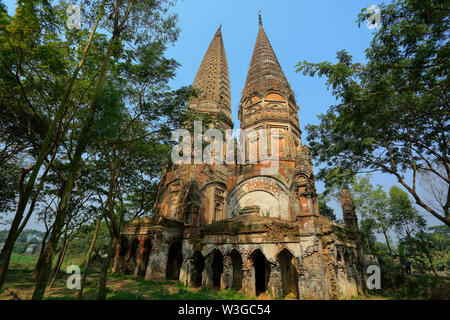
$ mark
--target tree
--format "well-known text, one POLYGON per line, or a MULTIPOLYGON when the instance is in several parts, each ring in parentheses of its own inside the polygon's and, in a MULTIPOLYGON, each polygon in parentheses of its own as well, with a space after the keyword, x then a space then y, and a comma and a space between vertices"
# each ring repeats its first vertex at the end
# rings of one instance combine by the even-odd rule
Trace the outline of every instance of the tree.
POLYGON ((334 210, 327 205, 328 200, 323 194, 319 195, 319 212, 321 215, 326 217, 333 221, 337 221, 336 215, 334 214, 334 210))
MULTIPOLYGON (((337 53, 338 64, 299 62, 297 71, 310 76, 327 76, 327 84, 340 103, 329 108, 327 113, 319 116, 320 124, 306 126, 313 156, 319 163, 325 163, 329 167, 320 169, 319 178, 330 180, 341 180, 365 171, 379 171, 393 175, 421 207, 445 224, 450 227, 450 174, 449 141, 450 126, 449 83, 450 54, 448 38, 450 2, 443 0, 397 0, 387 5, 381 5, 382 28, 375 33, 372 43, 366 51, 367 64, 354 63, 351 56, 344 50, 337 53), (419 172, 426 172, 447 185, 445 200, 441 214, 417 192, 417 179, 419 172), (411 172, 411 182, 403 175, 411 172)), ((363 10, 358 19, 359 24, 368 18, 369 14, 363 10)))
POLYGON ((17 178, 20 174, 20 168, 16 164, 10 163, 6 163, 0 166, 0 213, 5 213, 13 209, 16 203, 17 199, 17 195, 15 191, 16 188, 17 178))
POLYGON ((386 194, 379 184, 375 190, 370 181, 371 175, 369 174, 361 178, 356 177, 351 184, 351 191, 353 198, 356 211, 364 219, 368 219, 372 221, 370 224, 375 232, 383 235, 385 239, 388 251, 392 258, 395 256, 391 243, 390 232, 392 228, 392 222, 390 218, 389 205, 389 200, 386 194))
POLYGON ((410 239, 417 233, 426 229, 426 220, 418 213, 417 209, 413 206, 412 202, 407 193, 396 186, 392 186, 389 192, 390 197, 389 202, 390 219, 399 238, 406 238, 410 239))
POLYGON ((427 224, 425 220, 414 207, 411 200, 406 192, 395 186, 392 186, 389 192, 390 196, 389 204, 389 208, 391 215, 391 220, 400 241, 400 245, 404 248, 404 252, 400 259, 404 260, 406 258, 411 257, 417 262, 423 273, 428 269, 431 269, 434 274, 437 275, 437 271, 433 259, 433 248, 431 235, 426 232, 427 224), (429 264, 429 268, 427 268, 426 260, 429 264))
MULTIPOLYGON (((134 1, 122 2, 117 1, 102 1, 100 7, 110 10, 110 15, 103 15, 103 10, 99 11, 99 16, 110 35, 107 47, 102 57, 101 65, 88 103, 82 112, 86 115, 78 132, 78 138, 73 153, 70 170, 64 182, 64 187, 57 208, 53 229, 45 248, 38 261, 40 267, 37 274, 36 285, 32 299, 39 300, 43 297, 50 272, 52 260, 54 256, 62 227, 66 218, 73 186, 82 162, 82 158, 93 136, 93 127, 97 111, 105 91, 105 84, 112 75, 116 76, 127 72, 123 67, 129 65, 134 65, 134 60, 139 62, 146 58, 153 62, 149 57, 141 52, 148 53, 154 44, 162 46, 175 40, 179 30, 175 27, 176 17, 167 13, 170 2, 164 0, 134 1)), ((146 70, 140 70, 147 79, 158 79, 158 75, 144 72, 146 70)))
POLYGON ((67 128, 68 121, 80 106, 71 99, 72 90, 87 57, 101 14, 99 14, 90 34, 83 29, 78 37, 71 36, 65 29, 65 7, 52 7, 47 1, 27 0, 18 2, 15 17, 9 17, 3 5, 0 6, 0 109, 1 139, 0 143, 3 147, 1 157, 2 165, 20 155, 23 168, 18 176, 18 201, 15 214, 12 220, 9 233, 4 246, 0 253, 0 289, 4 283, 14 243, 25 227, 34 209, 39 193, 43 186, 46 177, 58 152, 60 140, 67 128), (74 39, 80 44, 73 49, 69 41, 74 39), (45 161, 45 169, 41 169, 45 161))
MULTIPOLYGON (((100 114, 99 119, 109 118, 110 125, 105 132, 104 126, 93 126, 97 133, 89 150, 96 155, 96 160, 105 163, 102 189, 99 193, 99 201, 102 205, 101 211, 109 229, 111 237, 110 249, 101 269, 98 295, 97 299, 102 300, 106 298, 106 289, 107 271, 116 247, 120 242, 120 231, 125 221, 131 220, 144 214, 150 214, 156 197, 157 185, 157 178, 170 151, 169 137, 168 132, 181 125, 186 103, 191 94, 190 88, 184 88, 170 92, 149 94, 152 87, 147 84, 149 78, 136 76, 128 79, 129 88, 120 88, 112 83, 108 87, 109 93, 105 97, 102 105, 106 107, 100 114), (132 89, 145 87, 145 92, 132 89), (136 104, 130 103, 126 104, 125 101, 136 101, 136 104)), ((168 66, 165 59, 161 59, 160 63, 165 63, 166 74, 155 72, 158 76, 157 81, 153 82, 155 87, 165 84, 173 75, 173 71, 176 65, 168 66)), ((160 68, 159 63, 144 67, 148 71, 160 68)), ((157 54, 161 55, 163 51, 157 50, 157 54)), ((143 60, 142 66, 149 62, 143 60)))

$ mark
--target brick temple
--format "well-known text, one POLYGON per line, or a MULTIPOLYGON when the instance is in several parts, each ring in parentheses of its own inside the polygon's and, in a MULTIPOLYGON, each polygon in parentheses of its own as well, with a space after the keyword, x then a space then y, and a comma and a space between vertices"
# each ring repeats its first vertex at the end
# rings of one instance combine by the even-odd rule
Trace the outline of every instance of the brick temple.
MULTIPOLYGON (((130 274, 150 280, 178 280, 189 286, 213 289, 235 289, 251 296, 268 295, 274 298, 321 299, 335 299, 346 298, 364 293, 363 259, 354 207, 350 196, 345 189, 341 197, 345 226, 340 225, 320 215, 309 148, 302 143, 296 99, 266 34, 260 17, 258 34, 239 108, 240 128, 245 134, 248 153, 256 153, 260 145, 259 129, 267 129, 269 141, 276 141, 278 146, 276 171, 266 173, 271 160, 259 159, 256 163, 232 164, 167 165, 162 174, 153 217, 130 221, 122 232, 121 244, 117 248, 112 271, 130 274)), ((190 112, 220 116, 221 122, 218 126, 222 129, 232 129, 230 82, 226 54, 220 27, 215 34, 200 66, 192 87, 200 90, 200 94, 189 101, 187 108, 190 112)))

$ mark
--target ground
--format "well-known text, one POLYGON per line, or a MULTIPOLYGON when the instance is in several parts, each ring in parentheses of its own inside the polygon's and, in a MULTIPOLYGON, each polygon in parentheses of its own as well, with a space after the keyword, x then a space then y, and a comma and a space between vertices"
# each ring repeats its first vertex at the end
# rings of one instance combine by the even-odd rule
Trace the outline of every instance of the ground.
MULTIPOLYGON (((240 300, 255 299, 231 290, 217 291, 186 287, 178 281, 146 281, 127 275, 109 274, 108 279, 107 300, 240 300)), ((13 254, 10 267, 4 287, 0 294, 0 300, 25 299, 31 299, 34 287, 34 283, 30 277, 38 255, 30 256, 13 254)), ((389 295, 381 295, 374 291, 364 297, 353 297, 354 300, 381 300, 404 299, 425 299, 430 298, 425 295, 417 296, 411 296, 407 291, 409 287, 414 287, 416 291, 422 287, 429 286, 429 282, 419 285, 417 279, 424 276, 409 279, 404 285, 404 292, 399 291, 389 295)), ((55 287, 47 289, 45 299, 50 300, 68 300, 77 299, 78 290, 69 290, 66 286, 67 274, 61 272, 60 276, 56 282, 55 287)), ((92 271, 88 276, 83 299, 91 300, 96 298, 98 279, 98 271, 92 271)), ((259 295, 258 300, 267 300, 271 297, 267 293, 259 295)), ((62 269, 68 265, 78 261, 69 259, 62 269)), ((449 299, 445 291, 445 296, 437 299, 449 299)), ((448 278, 444 287, 448 288, 448 278)), ((292 300, 289 296, 286 300, 292 300)))

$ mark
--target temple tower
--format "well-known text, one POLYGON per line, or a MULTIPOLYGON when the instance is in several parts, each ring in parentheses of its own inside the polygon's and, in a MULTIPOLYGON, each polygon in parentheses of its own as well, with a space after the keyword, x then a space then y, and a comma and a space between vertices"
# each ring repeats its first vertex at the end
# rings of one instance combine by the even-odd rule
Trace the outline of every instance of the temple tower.
POLYGON ((259 137, 252 138, 252 132, 259 129, 267 129, 270 136, 269 139, 276 139, 279 146, 279 153, 278 155, 280 160, 294 159, 296 155, 301 149, 301 133, 298 116, 298 107, 295 100, 294 94, 288 81, 285 76, 278 60, 263 27, 261 16, 260 17, 259 29, 245 85, 239 107, 239 119, 241 122, 241 129, 245 131, 250 138, 248 142, 249 152, 255 152, 258 148, 258 143, 259 137))
POLYGON ((221 120, 225 123, 225 128, 233 128, 231 112, 231 104, 230 81, 227 60, 222 36, 221 27, 219 27, 214 36, 200 66, 193 84, 194 88, 200 91, 199 97, 191 99, 188 104, 188 108, 193 112, 221 116, 221 120))
MULTIPOLYGON (((358 234, 351 238, 347 232, 334 232, 345 228, 319 215, 310 149, 302 144, 297 105, 292 88, 286 78, 265 32, 260 15, 258 33, 239 108, 240 127, 244 134, 245 151, 260 156, 242 163, 168 163, 162 174, 153 216, 130 221, 121 233, 121 242, 116 249, 113 271, 131 274, 150 280, 178 280, 190 286, 218 289, 236 289, 254 297, 267 292, 275 298, 294 297, 301 299, 325 299, 355 296, 359 292, 363 292, 364 278, 361 260, 362 254, 358 234), (261 152, 263 138, 269 148, 261 152)), ((213 123, 203 122, 203 143, 213 139, 204 132, 213 126, 219 132, 233 127, 231 115, 230 81, 221 28, 215 33, 192 85, 201 92, 187 103, 187 112, 196 115, 218 116, 213 123)), ((357 231, 357 221, 350 195, 345 191, 342 202, 346 226, 357 231)), ((191 122, 186 120, 185 129, 192 129, 191 122)))
POLYGON ((256 211, 259 205, 259 214, 270 211, 270 216, 287 220, 294 220, 300 216, 309 216, 318 215, 318 205, 311 159, 308 146, 302 146, 301 133, 298 115, 299 108, 292 89, 285 75, 264 29, 261 17, 259 15, 259 28, 255 45, 245 84, 239 106, 239 117, 241 130, 245 132, 246 156, 247 163, 244 165, 245 179, 253 178, 250 186, 242 185, 237 188, 249 190, 256 184, 259 191, 245 196, 244 200, 228 199, 228 217, 232 216, 231 212, 243 212, 256 211), (273 185, 278 185, 280 192, 273 192, 273 185), (255 159, 260 163, 253 165, 255 159), (263 158, 267 154, 269 161, 263 158))
MULTIPOLYGON (((229 169, 223 165, 210 167, 207 163, 193 164, 171 165, 165 168, 162 174, 161 181, 158 192, 158 199, 155 206, 155 214, 165 218, 196 226, 211 223, 217 220, 226 218, 223 214, 225 186, 224 185, 229 169), (213 197, 218 199, 200 203, 200 198, 209 198, 213 197), (218 187, 208 187, 201 191, 202 185, 209 183, 218 187)), ((225 129, 232 128, 230 84, 228 65, 222 36, 221 27, 218 28, 206 52, 192 86, 199 91, 199 95, 188 102, 187 111, 196 114, 203 114, 219 117, 219 126, 225 129)), ((192 130, 192 122, 187 124, 192 130)))

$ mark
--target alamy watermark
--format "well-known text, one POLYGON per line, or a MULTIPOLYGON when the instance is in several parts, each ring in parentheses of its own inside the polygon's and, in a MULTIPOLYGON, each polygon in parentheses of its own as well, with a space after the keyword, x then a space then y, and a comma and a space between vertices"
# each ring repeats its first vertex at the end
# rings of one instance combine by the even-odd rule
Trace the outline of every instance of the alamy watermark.
POLYGON ((368 277, 366 282, 367 288, 371 290, 376 289, 381 289, 381 271, 379 266, 377 265, 369 265, 367 269, 366 274, 372 274, 368 277))
POLYGON ((380 28, 381 30, 381 12, 380 8, 376 5, 370 5, 366 10, 368 11, 366 12, 372 15, 367 19, 366 23, 368 28, 372 30, 375 29, 379 30, 380 28))
POLYGON ((269 174, 274 173, 278 170, 280 154, 283 149, 283 145, 284 133, 277 129, 263 129, 244 131, 237 129, 235 130, 229 129, 222 131, 212 127, 203 133, 202 121, 194 121, 194 127, 193 138, 190 131, 186 129, 180 129, 173 131, 171 140, 178 143, 173 149, 171 155, 171 160, 175 165, 190 164, 250 164, 263 163, 261 170, 261 174, 269 174))
POLYGON ((73 290, 77 289, 77 290, 81 289, 81 270, 79 266, 75 265, 71 265, 67 267, 66 272, 68 274, 70 274, 66 282, 66 285, 68 289, 73 290))
POLYGON ((69 30, 76 29, 81 29, 81 10, 79 5, 69 5, 66 10, 66 13, 68 17, 66 21, 66 25, 69 30))

